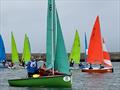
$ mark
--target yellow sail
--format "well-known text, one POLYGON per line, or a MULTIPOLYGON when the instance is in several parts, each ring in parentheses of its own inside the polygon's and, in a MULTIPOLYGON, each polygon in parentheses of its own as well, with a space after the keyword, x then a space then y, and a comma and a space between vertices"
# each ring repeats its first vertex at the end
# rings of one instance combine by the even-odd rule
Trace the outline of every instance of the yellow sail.
POLYGON ((76 32, 73 45, 72 48, 69 59, 70 61, 73 60, 74 62, 78 64, 79 62, 80 64, 80 40, 79 35, 77 29, 76 32))
POLYGON ((17 48, 15 40, 12 32, 11 33, 11 40, 12 44, 11 42, 12 46, 11 44, 12 52, 12 62, 14 63, 19 62, 19 60, 17 48))

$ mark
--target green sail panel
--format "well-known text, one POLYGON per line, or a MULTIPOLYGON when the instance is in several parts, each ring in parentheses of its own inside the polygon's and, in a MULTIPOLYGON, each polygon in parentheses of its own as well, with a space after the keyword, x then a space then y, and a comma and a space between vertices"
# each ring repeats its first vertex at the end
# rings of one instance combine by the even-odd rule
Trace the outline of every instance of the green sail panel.
POLYGON ((55 61, 54 65, 55 63, 55 70, 56 70, 63 73, 70 74, 69 71, 69 64, 68 57, 65 46, 63 37, 61 28, 59 18, 56 10, 57 25, 57 41, 56 50, 55 61))
POLYGON ((74 62, 78 64, 79 62, 80 64, 80 40, 79 35, 77 29, 76 32, 73 45, 72 48, 70 55, 69 61, 70 60, 71 62, 72 58, 74 62))
POLYGON ((15 40, 12 32, 11 33, 11 40, 12 44, 11 42, 12 54, 12 62, 14 63, 19 62, 19 60, 17 48, 15 40))
POLYGON ((23 51, 22 60, 26 61, 24 62, 27 63, 30 61, 31 55, 31 49, 29 40, 26 34, 25 33, 24 46, 23 51))
POLYGON ((47 36, 46 40, 47 38, 46 43, 46 67, 48 68, 52 68, 54 63, 54 46, 56 46, 52 44, 54 44, 53 41, 54 43, 53 39, 54 35, 53 37, 53 29, 54 31, 53 27, 54 29, 53 25, 54 27, 53 23, 55 20, 53 18, 54 14, 53 16, 54 11, 54 7, 55 8, 53 4, 55 4, 53 2, 55 1, 53 0, 48 0, 48 5, 47 18, 47 36))

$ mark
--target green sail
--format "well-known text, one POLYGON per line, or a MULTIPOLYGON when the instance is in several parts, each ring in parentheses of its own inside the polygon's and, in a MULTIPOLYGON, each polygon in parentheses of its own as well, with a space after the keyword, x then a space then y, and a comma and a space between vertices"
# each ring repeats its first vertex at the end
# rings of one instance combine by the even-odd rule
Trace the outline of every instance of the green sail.
POLYGON ((22 60, 24 60, 26 64, 27 63, 30 61, 31 56, 31 52, 30 43, 28 38, 26 34, 25 33, 24 46, 23 51, 22 60))
POLYGON ((70 55, 69 61, 70 59, 70 62, 72 58, 74 62, 78 64, 79 62, 80 64, 80 42, 79 35, 76 29, 76 32, 73 45, 72 48, 70 55))
POLYGON ((47 19, 47 38, 46 42, 47 40, 46 45, 46 67, 49 68, 47 69, 52 68, 60 72, 64 73, 69 74, 69 65, 68 58, 65 47, 64 42, 64 41, 62 33, 60 24, 56 9, 55 4, 55 0, 48 0, 48 4, 47 19))
POLYGON ((54 53, 55 52, 54 49, 55 49, 54 46, 55 48, 54 41, 52 41, 56 39, 54 39, 55 35, 54 33, 55 29, 54 27, 55 27, 53 23, 55 23, 54 20, 55 22, 55 17, 53 17, 54 15, 55 6, 53 5, 55 1, 53 0, 48 0, 48 5, 47 18, 47 36, 46 40, 47 38, 46 42, 47 40, 46 45, 46 66, 47 68, 51 68, 54 67, 54 56, 55 58, 54 53))
POLYGON ((55 62, 55 70, 59 70, 58 71, 63 73, 70 74, 69 71, 69 64, 68 57, 65 46, 63 37, 62 33, 62 29, 61 28, 59 19, 57 11, 56 12, 57 26, 57 42, 56 49, 55 62))
POLYGON ((17 48, 15 40, 12 32, 11 33, 11 40, 12 44, 11 42, 12 54, 12 62, 14 63, 19 62, 19 60, 17 48))

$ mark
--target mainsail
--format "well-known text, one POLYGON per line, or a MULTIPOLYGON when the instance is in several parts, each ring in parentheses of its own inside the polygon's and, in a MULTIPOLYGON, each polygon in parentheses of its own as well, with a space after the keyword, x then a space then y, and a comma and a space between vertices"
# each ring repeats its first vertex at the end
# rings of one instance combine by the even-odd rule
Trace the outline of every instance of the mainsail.
POLYGON ((55 31, 55 28, 53 26, 53 21, 56 21, 52 19, 54 18, 53 15, 54 17, 53 13, 54 15, 53 10, 55 13, 55 8, 54 10, 55 6, 54 8, 53 5, 54 0, 48 0, 48 5, 47 18, 47 35, 46 42, 47 40, 46 45, 46 66, 47 68, 51 68, 54 67, 54 62, 53 64, 54 60, 54 52, 53 48, 54 50, 53 46, 56 46, 52 44, 54 44, 53 41, 53 28, 55 31))
POLYGON ((24 46, 22 58, 22 60, 26 61, 24 62, 26 63, 30 61, 31 55, 31 49, 29 40, 26 34, 25 33, 24 46))
POLYGON ((6 60, 6 57, 4 44, 1 34, 0 35, 0 62, 2 62, 6 60))
POLYGON ((64 41, 62 33, 60 24, 59 19, 57 13, 57 11, 55 5, 55 0, 48 0, 48 5, 47 20, 47 35, 46 50, 46 67, 48 68, 52 68, 60 72, 68 74, 69 72, 69 66, 68 59, 64 43, 64 41))
POLYGON ((75 63, 79 64, 80 62, 80 52, 81 54, 80 49, 80 40, 79 35, 77 29, 76 31, 74 41, 70 55, 69 61, 70 60, 71 62, 71 58, 75 63))
POLYGON ((99 17, 97 16, 93 29, 90 40, 89 45, 88 51, 88 55, 87 62, 91 64, 102 64, 103 62, 103 55, 102 42, 102 38, 100 28, 99 17))
POLYGON ((19 62, 19 58, 17 48, 15 40, 12 32, 11 33, 11 40, 12 44, 11 42, 12 55, 12 62, 14 63, 19 62))

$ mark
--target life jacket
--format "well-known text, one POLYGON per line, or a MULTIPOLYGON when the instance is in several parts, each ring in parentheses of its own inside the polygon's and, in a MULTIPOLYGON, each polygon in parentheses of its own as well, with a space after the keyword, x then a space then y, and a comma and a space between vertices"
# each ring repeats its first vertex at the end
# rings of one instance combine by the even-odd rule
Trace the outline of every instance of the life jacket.
POLYGON ((27 67, 27 71, 30 73, 34 73, 38 70, 37 63, 36 61, 30 61, 29 63, 28 61, 27 67))

